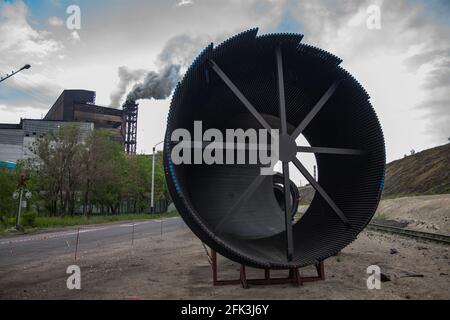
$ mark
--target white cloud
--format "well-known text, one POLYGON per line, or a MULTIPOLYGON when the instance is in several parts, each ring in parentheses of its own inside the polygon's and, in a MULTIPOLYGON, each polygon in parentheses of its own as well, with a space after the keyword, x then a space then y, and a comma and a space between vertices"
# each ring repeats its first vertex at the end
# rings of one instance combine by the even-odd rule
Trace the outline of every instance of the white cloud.
POLYGON ((80 37, 78 32, 74 30, 74 32, 73 30, 70 34, 70 39, 73 43, 76 42, 80 41, 80 37))
POLYGON ((194 2, 191 0, 183 0, 179 1, 176 5, 178 7, 189 5, 192 5, 194 2))
POLYGON ((49 18, 48 21, 47 21, 50 26, 59 27, 63 26, 64 25, 64 21, 61 18, 53 16, 49 18))
MULTIPOLYGON (((51 105, 55 96, 61 88, 57 81, 52 76, 55 59, 58 55, 62 55, 64 48, 63 43, 54 38, 52 34, 45 30, 39 30, 31 26, 27 19, 29 15, 27 6, 21 1, 17 1, 13 3, 0 3, 0 73, 4 73, 17 68, 28 62, 32 66, 30 70, 25 70, 13 77, 2 83, 1 99, 0 104, 9 110, 16 110, 26 108, 31 108, 42 109, 51 105)), ((20 114, 19 118, 22 117, 29 115, 20 114)))
MULTIPOLYGON (((126 5, 111 4, 88 17, 83 18, 83 41, 79 41, 80 34, 72 34, 64 28, 51 28, 52 33, 32 27, 27 21, 28 10, 23 2, 0 4, 0 64, 15 67, 17 61, 34 65, 29 74, 39 73, 43 79, 31 78, 36 83, 45 82, 45 87, 32 86, 29 101, 21 100, 21 105, 33 107, 38 98, 45 98, 52 103, 63 88, 80 88, 97 90, 97 103, 107 105, 111 94, 117 86, 117 68, 124 65, 132 69, 155 69, 164 55, 157 56, 164 47, 177 51, 179 62, 186 64, 211 41, 218 43, 229 36, 253 27, 260 27, 260 33, 274 32, 287 13, 296 20, 305 36, 304 42, 315 45, 334 53, 344 59, 344 66, 363 84, 371 95, 373 104, 380 117, 386 137, 390 159, 398 158, 412 148, 419 150, 439 143, 448 132, 449 114, 448 94, 449 88, 445 58, 449 56, 449 30, 428 18, 420 6, 409 1, 355 0, 340 1, 328 0, 277 1, 273 0, 219 0, 195 1, 194 7, 186 1, 158 1, 136 0, 126 5), (372 4, 381 5, 382 30, 372 31, 366 28, 367 7, 372 4), (185 10, 174 10, 174 5, 184 3, 185 10), (184 46, 184 41, 199 43, 193 47, 184 46), (70 50, 62 46, 67 43, 70 50)), ((169 101, 142 101, 141 105, 139 149, 149 149, 163 137, 165 119, 169 101), (144 124, 153 118, 154 126, 144 124)), ((10 81, 7 86, 26 85, 10 81)), ((17 112, 17 119, 24 115, 17 112)))
MULTIPOLYGON (((53 80, 43 75, 35 73, 29 73, 24 71, 16 76, 9 79, 2 84, 3 94, 10 92, 12 95, 17 96, 14 100, 7 99, 7 101, 0 101, 0 104, 7 106, 5 109, 13 110, 17 111, 24 108, 28 108, 47 109, 51 106, 58 94, 62 91, 62 87, 53 80)), ((28 115, 22 115, 22 117, 28 117, 28 115)))
POLYGON ((0 34, 2 41, 0 41, 0 62, 6 58, 1 53, 9 54, 7 55, 16 54, 32 55, 40 57, 44 57, 48 54, 62 49, 63 45, 51 38, 49 33, 45 31, 40 31, 32 28, 28 22, 27 19, 28 12, 27 7, 22 1, 18 1, 12 4, 6 3, 2 4, 2 12, 0 16, 0 34))
POLYGON ((449 54, 450 50, 449 25, 436 23, 430 13, 423 8, 423 4, 416 4, 403 0, 394 1, 372 0, 350 0, 345 2, 333 0, 306 0, 299 3, 293 14, 301 25, 305 35, 304 42, 318 46, 344 59, 343 66, 360 81, 372 97, 372 102, 380 118, 386 139, 389 160, 398 158, 412 148, 418 150, 445 143, 450 133, 450 97, 449 54), (367 8, 373 4, 381 6, 381 30, 369 30, 366 26, 367 8))

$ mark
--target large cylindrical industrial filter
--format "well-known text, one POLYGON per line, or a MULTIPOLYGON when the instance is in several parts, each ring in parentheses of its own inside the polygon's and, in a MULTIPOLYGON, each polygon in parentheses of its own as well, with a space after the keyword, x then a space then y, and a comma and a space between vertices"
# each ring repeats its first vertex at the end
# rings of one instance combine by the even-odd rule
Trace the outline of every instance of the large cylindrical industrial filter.
POLYGON ((352 242, 371 220, 377 208, 383 187, 385 170, 385 148, 382 130, 366 91, 347 71, 340 67, 341 59, 325 51, 302 43, 303 36, 296 34, 273 34, 257 36, 257 29, 239 34, 216 47, 211 44, 195 59, 175 91, 169 112, 164 151, 164 164, 167 183, 174 203, 185 222, 202 241, 225 257, 247 266, 269 269, 284 269, 314 264, 336 254, 352 242), (279 129, 279 158, 283 165, 283 176, 261 175, 261 164, 175 164, 171 154, 176 144, 171 140, 175 129, 186 129, 194 138, 194 124, 201 120, 203 131, 213 128, 225 133, 226 129, 279 129), (292 191, 292 175, 287 168, 292 163, 317 191, 307 211, 299 220, 292 218, 292 207, 296 211, 298 193, 292 191), (304 153, 314 153, 317 162, 318 182, 301 163, 304 153), (299 135, 304 135, 310 146, 296 145, 299 135))

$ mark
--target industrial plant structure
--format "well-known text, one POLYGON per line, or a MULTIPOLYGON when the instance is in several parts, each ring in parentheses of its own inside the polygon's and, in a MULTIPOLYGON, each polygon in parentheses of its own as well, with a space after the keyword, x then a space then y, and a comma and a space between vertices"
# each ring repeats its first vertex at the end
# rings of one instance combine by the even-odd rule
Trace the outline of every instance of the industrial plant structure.
POLYGON ((64 90, 50 109, 43 119, 36 120, 28 119, 21 119, 20 124, 0 124, 0 161, 15 163, 19 160, 29 158, 31 155, 29 148, 37 138, 57 129, 61 126, 69 124, 74 124, 80 127, 83 135, 95 129, 103 129, 109 131, 113 140, 124 146, 125 151, 129 154, 136 154, 137 132, 137 124, 138 104, 131 101, 127 101, 122 110, 118 109, 99 106, 95 104, 96 93, 94 91, 82 90, 64 90))
POLYGON ((122 135, 124 143, 126 154, 136 154, 137 138, 137 129, 138 109, 138 105, 135 101, 127 100, 123 106, 122 114, 123 122, 122 127, 123 125, 122 135))
POLYGON ((123 124, 123 114, 122 110, 99 106, 95 104, 96 93, 92 91, 82 90, 65 90, 59 97, 44 118, 44 120, 64 121, 71 122, 86 122, 93 123, 95 129, 104 129, 109 131, 113 139, 120 144, 124 144, 125 127, 123 124))

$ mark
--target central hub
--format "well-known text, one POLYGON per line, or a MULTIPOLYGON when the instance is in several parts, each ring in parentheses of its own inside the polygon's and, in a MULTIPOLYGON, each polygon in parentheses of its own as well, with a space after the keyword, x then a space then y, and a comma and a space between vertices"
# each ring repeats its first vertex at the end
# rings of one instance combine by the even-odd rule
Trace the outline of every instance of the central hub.
POLYGON ((294 138, 287 134, 281 134, 279 137, 279 150, 280 148, 279 156, 281 161, 284 162, 290 162, 296 158, 297 150, 297 146, 294 138))

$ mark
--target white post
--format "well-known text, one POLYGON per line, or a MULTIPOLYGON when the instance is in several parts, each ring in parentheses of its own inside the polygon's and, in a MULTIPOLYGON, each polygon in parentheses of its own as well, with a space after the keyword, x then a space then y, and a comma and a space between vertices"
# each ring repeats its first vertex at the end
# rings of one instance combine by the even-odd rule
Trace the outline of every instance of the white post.
POLYGON ((23 185, 20 190, 19 203, 19 207, 17 212, 16 221, 16 229, 19 230, 20 226, 20 218, 22 205, 23 193, 23 185))
POLYGON ((155 160, 156 150, 157 146, 165 142, 163 141, 162 141, 158 143, 153 147, 152 172, 151 191, 151 204, 150 202, 151 209, 151 213, 154 213, 154 184, 155 166, 155 160))
POLYGON ((156 147, 154 147, 153 150, 152 170, 152 174, 151 191, 151 213, 154 213, 154 183, 155 165, 155 155, 156 147))

